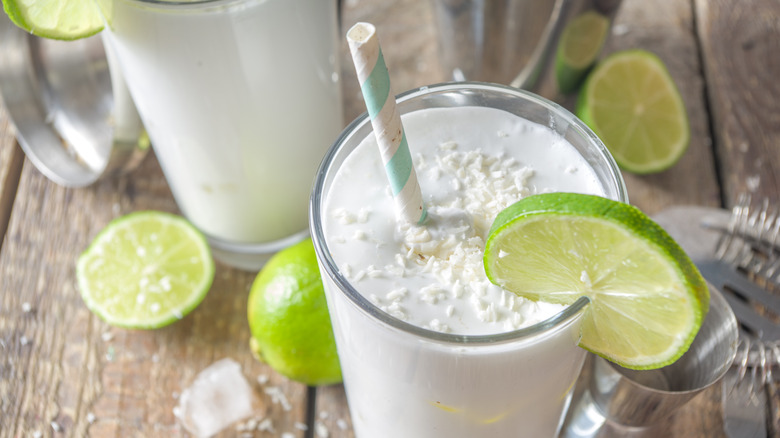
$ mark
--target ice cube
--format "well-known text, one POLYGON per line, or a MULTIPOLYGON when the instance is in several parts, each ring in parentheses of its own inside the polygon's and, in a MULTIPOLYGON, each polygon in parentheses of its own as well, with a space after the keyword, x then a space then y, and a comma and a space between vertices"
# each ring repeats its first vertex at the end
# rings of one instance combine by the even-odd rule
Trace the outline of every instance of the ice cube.
POLYGON ((240 365, 230 358, 225 358, 214 363, 200 372, 196 377, 194 382, 181 393, 178 406, 174 409, 174 413, 189 432, 196 436, 205 438, 213 435, 234 423, 252 415, 254 395, 252 389, 242 373, 240 365))

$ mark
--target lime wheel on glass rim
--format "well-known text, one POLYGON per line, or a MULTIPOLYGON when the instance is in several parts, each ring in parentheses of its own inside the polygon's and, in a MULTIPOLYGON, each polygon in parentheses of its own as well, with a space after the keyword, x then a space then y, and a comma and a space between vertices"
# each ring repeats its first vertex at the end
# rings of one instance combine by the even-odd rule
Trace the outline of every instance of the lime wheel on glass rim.
POLYGON ((633 206, 597 196, 566 193, 550 193, 527 197, 501 212, 495 220, 489 234, 484 255, 485 270, 490 281, 522 297, 554 303, 571 304, 583 295, 591 299, 582 318, 580 346, 622 366, 634 369, 654 369, 670 364, 687 351, 700 327, 708 308, 709 292, 705 282, 695 266, 679 246, 662 228, 633 206))
POLYGON ((104 25, 97 1, 93 0, 3 0, 4 10, 14 24, 32 34, 46 38, 64 40, 73 40, 88 37, 96 34, 103 29, 104 25))

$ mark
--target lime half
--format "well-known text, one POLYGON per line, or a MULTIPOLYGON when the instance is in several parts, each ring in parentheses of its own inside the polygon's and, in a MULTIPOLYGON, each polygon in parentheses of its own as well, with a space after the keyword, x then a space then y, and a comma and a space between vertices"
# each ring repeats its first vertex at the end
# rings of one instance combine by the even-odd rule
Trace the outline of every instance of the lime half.
POLYGON ((660 227, 635 207, 597 196, 565 193, 551 193, 528 197, 507 208, 498 215, 490 231, 484 257, 485 270, 490 281, 516 294, 532 300, 570 304, 583 295, 591 299, 582 320, 580 346, 622 366, 634 369, 653 369, 672 363, 689 348, 708 309, 709 293, 705 282, 693 263, 674 240, 660 227))
POLYGON ((112 221, 97 236, 89 247, 79 258, 77 264, 77 277, 81 295, 88 308, 111 325, 128 328, 145 329, 159 328, 182 318, 197 306, 207 294, 213 280, 215 267, 207 241, 201 233, 182 217, 166 213, 153 211, 143 211, 130 214, 112 221))
POLYGON ((35 35, 46 38, 65 40, 72 40, 87 37, 95 34, 102 30, 104 25, 96 0, 3 0, 4 10, 11 20, 19 27, 35 35))
POLYGON ((578 88, 600 53, 608 33, 610 21, 607 17, 591 10, 576 17, 567 25, 561 35, 556 54, 555 71, 559 90, 563 93, 571 93, 578 88))
POLYGON ((635 173, 642 174, 659 172, 667 169, 677 162, 686 150, 690 139, 689 123, 684 103, 675 84, 662 61, 651 53, 641 50, 628 50, 613 54, 597 65, 586 80, 577 105, 577 114, 603 141, 622 169, 635 173))

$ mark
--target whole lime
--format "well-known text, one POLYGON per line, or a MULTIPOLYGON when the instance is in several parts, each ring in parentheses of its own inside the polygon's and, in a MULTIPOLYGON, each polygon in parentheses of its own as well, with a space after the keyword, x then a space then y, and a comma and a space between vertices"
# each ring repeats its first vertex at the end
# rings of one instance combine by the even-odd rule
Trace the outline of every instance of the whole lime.
POLYGON ((323 287, 311 238, 299 243, 281 251, 271 258, 257 276, 252 286, 248 302, 248 319, 252 335, 250 346, 255 357, 264 362, 286 377, 312 386, 339 383, 342 379, 340 366, 323 287))

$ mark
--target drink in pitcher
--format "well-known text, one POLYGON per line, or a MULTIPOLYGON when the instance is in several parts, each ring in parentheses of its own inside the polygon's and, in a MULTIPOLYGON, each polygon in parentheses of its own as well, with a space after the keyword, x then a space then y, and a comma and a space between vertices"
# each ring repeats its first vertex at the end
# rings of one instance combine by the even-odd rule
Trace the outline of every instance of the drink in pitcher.
POLYGON ((429 218, 422 227, 397 221, 385 169, 369 121, 365 116, 352 123, 327 154, 316 180, 310 213, 312 234, 320 263, 356 436, 361 438, 402 437, 534 437, 555 436, 586 352, 577 346, 584 297, 569 307, 525 300, 490 283, 483 269, 483 251, 488 231, 497 213, 520 199, 540 192, 561 191, 585 193, 626 201, 625 187, 615 164, 599 140, 573 116, 556 105, 524 91, 490 84, 464 83, 425 87, 399 97, 398 104, 429 218))
POLYGON ((212 0, 174 3, 142 0, 100 0, 106 23, 106 39, 117 55, 117 59, 174 196, 183 214, 207 235, 216 255, 229 263, 256 270, 269 254, 306 235, 307 221, 307 201, 314 173, 324 152, 342 128, 342 111, 336 55, 337 39, 336 1, 322 0, 212 0))

